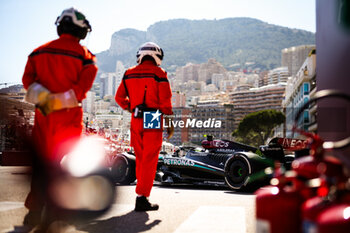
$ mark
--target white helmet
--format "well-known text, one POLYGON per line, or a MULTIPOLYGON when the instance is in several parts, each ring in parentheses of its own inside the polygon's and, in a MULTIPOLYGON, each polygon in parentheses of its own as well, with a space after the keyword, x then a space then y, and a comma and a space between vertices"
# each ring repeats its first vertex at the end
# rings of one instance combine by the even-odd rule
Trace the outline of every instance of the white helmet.
POLYGON ((159 66, 160 66, 164 56, 163 50, 156 44, 152 42, 147 42, 141 46, 137 52, 137 56, 136 54, 137 59, 137 63, 140 64, 144 56, 151 56, 155 61, 158 67, 159 66))
POLYGON ((91 31, 91 27, 88 20, 87 21, 85 15, 76 9, 72 7, 68 9, 66 9, 62 12, 60 16, 58 16, 55 23, 57 26, 63 22, 68 20, 77 26, 81 28, 85 28, 89 32, 91 31))

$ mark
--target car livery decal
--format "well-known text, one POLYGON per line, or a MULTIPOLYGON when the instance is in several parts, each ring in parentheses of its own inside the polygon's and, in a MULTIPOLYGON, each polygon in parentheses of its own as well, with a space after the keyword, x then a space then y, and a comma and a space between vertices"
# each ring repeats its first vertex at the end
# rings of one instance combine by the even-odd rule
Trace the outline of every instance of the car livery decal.
POLYGON ((198 167, 203 168, 209 170, 216 171, 220 171, 224 172, 224 169, 223 169, 213 166, 200 162, 196 161, 195 167, 198 167))
POLYGON ((164 158, 164 164, 169 165, 176 165, 189 166, 193 166, 195 165, 194 161, 185 159, 178 159, 170 158, 172 159, 164 158))
MULTIPOLYGON (((198 165, 198 164, 194 165, 195 167, 199 167, 199 168, 207 169, 207 170, 217 171, 218 169, 212 169, 213 168, 205 167, 205 166, 198 165)), ((220 170, 220 169, 219 169, 220 170)))
POLYGON ((164 164, 167 165, 184 166, 197 167, 209 170, 216 171, 224 171, 223 169, 212 166, 207 164, 192 160, 188 159, 169 158, 164 158, 164 164))

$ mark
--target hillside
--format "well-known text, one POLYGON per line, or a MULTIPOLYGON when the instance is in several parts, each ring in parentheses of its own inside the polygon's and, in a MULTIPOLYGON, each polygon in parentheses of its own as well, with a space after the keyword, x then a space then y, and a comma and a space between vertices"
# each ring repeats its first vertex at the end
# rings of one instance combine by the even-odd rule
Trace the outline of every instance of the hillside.
POLYGON ((124 29, 114 33, 111 40, 111 45, 109 49, 97 54, 98 62, 101 71, 110 72, 115 70, 116 61, 120 60, 127 66, 135 65, 136 59, 136 52, 139 46, 147 41, 153 41, 159 44, 163 48, 165 55, 163 66, 169 71, 174 70, 176 66, 182 66, 189 62, 196 63, 201 63, 205 62, 210 58, 214 58, 221 63, 227 68, 232 69, 239 64, 242 69, 246 63, 254 63, 251 68, 259 68, 263 70, 270 69, 280 66, 281 60, 281 49, 306 44, 315 44, 315 34, 307 31, 283 27, 266 23, 256 19, 248 18, 228 18, 220 20, 196 20, 178 19, 158 22, 150 26, 146 32, 133 29, 124 29))
POLYGON ((2 88, 0 89, 0 93, 8 94, 9 93, 18 93, 22 90, 20 89, 23 89, 23 85, 22 84, 18 84, 16 85, 12 85, 8 87, 4 88, 2 88))

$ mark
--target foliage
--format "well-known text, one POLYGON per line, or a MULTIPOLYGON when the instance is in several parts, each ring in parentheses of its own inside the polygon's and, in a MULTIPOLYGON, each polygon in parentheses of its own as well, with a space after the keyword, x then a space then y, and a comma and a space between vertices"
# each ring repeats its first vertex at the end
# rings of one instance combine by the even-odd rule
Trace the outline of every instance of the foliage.
POLYGON ((267 139, 272 136, 273 130, 275 127, 285 122, 285 117, 283 113, 279 111, 275 110, 262 110, 257 112, 251 113, 245 116, 239 124, 237 129, 232 134, 238 142, 242 142, 250 145, 257 146, 265 144, 267 139))
POLYGON ((103 100, 106 102, 113 102, 114 98, 115 97, 111 95, 108 95, 104 96, 103 100))
POLYGON ((315 43, 315 34, 307 31, 278 26, 269 24, 256 19, 248 18, 227 18, 219 20, 197 20, 177 19, 159 22, 150 26, 146 32, 139 31, 131 29, 124 29, 113 34, 112 39, 112 44, 110 49, 101 53, 97 54, 99 67, 106 72, 110 72, 115 70, 116 61, 119 60, 123 62, 125 66, 135 65, 136 60, 135 56, 138 46, 147 41, 153 41, 159 44, 163 49, 165 54, 163 67, 169 71, 177 66, 183 66, 190 62, 198 64, 206 62, 210 58, 214 58, 222 64, 228 69, 238 68, 231 65, 239 63, 241 68, 247 68, 246 62, 255 62, 249 68, 259 68, 262 70, 269 70, 280 66, 281 62, 281 50, 289 47, 315 43))

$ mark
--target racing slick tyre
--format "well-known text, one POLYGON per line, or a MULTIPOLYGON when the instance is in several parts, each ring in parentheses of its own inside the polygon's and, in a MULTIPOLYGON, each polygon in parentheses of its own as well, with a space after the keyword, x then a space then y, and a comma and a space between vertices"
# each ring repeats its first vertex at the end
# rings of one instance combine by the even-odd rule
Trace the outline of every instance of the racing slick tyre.
POLYGON ((284 164, 284 168, 287 170, 291 170, 291 165, 294 160, 295 159, 293 155, 286 155, 285 158, 284 164))
POLYGON ((224 169, 225 179, 226 184, 232 189, 237 190, 243 188, 246 184, 251 173, 251 166, 248 159, 244 156, 240 154, 235 154, 226 161, 224 169))
POLYGON ((111 174, 113 179, 115 183, 124 184, 124 185, 129 184, 130 184, 136 180, 135 167, 135 162, 131 161, 126 157, 122 155, 117 157, 111 169, 111 174))

